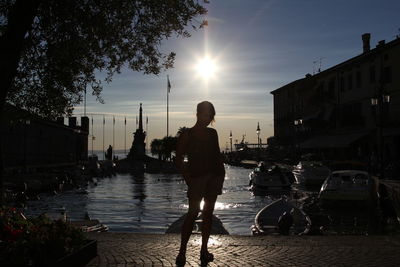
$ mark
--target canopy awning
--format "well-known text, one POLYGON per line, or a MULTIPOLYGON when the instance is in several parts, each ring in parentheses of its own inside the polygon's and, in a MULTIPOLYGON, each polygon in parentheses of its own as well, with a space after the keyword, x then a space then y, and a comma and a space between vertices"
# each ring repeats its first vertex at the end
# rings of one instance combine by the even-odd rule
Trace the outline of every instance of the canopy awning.
POLYGON ((367 133, 353 133, 351 134, 344 134, 332 135, 316 136, 310 139, 305 141, 300 144, 300 148, 343 148, 347 147, 358 140, 367 135, 367 133))
POLYGON ((400 135, 400 127, 395 127, 397 128, 389 128, 383 129, 383 136, 395 136, 400 135))

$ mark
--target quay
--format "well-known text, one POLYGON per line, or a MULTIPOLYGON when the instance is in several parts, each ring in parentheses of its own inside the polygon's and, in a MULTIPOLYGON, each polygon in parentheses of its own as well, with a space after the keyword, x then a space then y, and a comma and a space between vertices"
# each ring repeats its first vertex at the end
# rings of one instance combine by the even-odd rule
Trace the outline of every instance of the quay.
MULTIPOLYGON (((209 249, 215 256, 214 262, 209 263, 208 266, 227 266, 231 267, 238 266, 242 267, 253 266, 354 266, 400 266, 400 236, 233 236, 211 235, 209 243, 209 249)), ((125 233, 90 233, 89 238, 97 240, 98 244, 98 255, 88 263, 86 267, 125 266, 175 266, 175 258, 178 251, 181 236, 177 234, 147 234, 125 233)), ((186 266, 200 266, 199 253, 201 241, 201 235, 193 235, 189 241, 186 266)))

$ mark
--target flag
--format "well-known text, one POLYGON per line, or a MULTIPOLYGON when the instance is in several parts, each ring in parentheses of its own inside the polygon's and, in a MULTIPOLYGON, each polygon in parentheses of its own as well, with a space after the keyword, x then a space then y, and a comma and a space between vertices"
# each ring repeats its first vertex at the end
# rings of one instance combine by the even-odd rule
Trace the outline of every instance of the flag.
POLYGON ((103 115, 103 126, 105 123, 105 117, 103 115))
POLYGON ((146 115, 146 124, 148 124, 148 117, 146 115))
POLYGON ((113 125, 115 125, 115 115, 113 118, 113 125))
POLYGON ((124 122, 126 126, 126 116, 124 122))
POLYGON ((169 81, 169 77, 167 74, 167 88, 169 94, 170 92, 171 88, 170 79, 169 81))

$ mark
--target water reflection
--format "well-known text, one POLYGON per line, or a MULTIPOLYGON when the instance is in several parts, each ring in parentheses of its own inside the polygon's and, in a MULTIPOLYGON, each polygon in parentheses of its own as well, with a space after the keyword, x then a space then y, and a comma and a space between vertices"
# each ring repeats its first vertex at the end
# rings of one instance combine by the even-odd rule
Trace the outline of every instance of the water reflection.
MULTIPOLYGON (((218 201, 216 201, 214 210, 220 210, 233 209, 238 208, 242 206, 242 204, 236 203, 225 203, 218 201)), ((188 209, 189 205, 188 204, 184 204, 180 206, 182 207, 180 208, 187 209, 188 209)), ((200 209, 202 210, 204 206, 204 201, 203 199, 200 203, 200 209)))
POLYGON ((145 195, 146 189, 145 177, 143 173, 139 173, 137 174, 133 174, 131 177, 133 185, 133 199, 137 199, 141 200, 139 201, 143 203, 147 196, 145 195))

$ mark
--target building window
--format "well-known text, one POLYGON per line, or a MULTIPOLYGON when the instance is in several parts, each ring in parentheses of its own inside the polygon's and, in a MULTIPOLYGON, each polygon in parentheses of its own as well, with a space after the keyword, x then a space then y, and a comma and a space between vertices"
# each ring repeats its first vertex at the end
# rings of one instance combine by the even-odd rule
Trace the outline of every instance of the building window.
POLYGON ((317 92, 318 98, 321 102, 323 100, 325 95, 324 92, 325 90, 324 89, 325 85, 324 87, 325 84, 324 81, 322 81, 319 83, 319 87, 318 85, 317 92))
POLYGON ((344 78, 342 75, 340 78, 340 91, 343 92, 345 91, 345 85, 344 78))
POLYGON ((384 58, 385 61, 389 59, 389 57, 387 53, 386 55, 385 53, 384 58))
POLYGON ((353 79, 351 73, 348 77, 348 84, 347 88, 348 90, 352 90, 353 88, 353 79))
POLYGON ((334 98, 335 90, 335 78, 331 78, 329 81, 328 86, 328 94, 329 98, 334 98))
POLYGON ((348 104, 341 107, 340 122, 341 125, 346 127, 347 126, 363 126, 365 122, 364 123, 364 119, 362 115, 362 104, 360 103, 351 103, 353 104, 348 104))
POLYGON ((371 68, 369 70, 370 76, 370 83, 372 84, 376 82, 376 73, 375 66, 373 65, 369 67, 371 68))
POLYGON ((386 83, 391 83, 392 81, 392 73, 391 68, 389 65, 388 67, 384 67, 383 72, 383 82, 386 83))
POLYGON ((362 72, 358 71, 356 73, 356 88, 361 88, 362 84, 361 73, 362 72))

